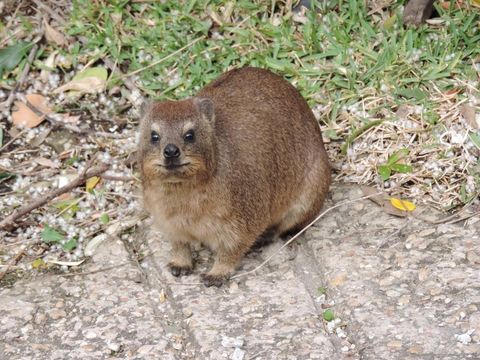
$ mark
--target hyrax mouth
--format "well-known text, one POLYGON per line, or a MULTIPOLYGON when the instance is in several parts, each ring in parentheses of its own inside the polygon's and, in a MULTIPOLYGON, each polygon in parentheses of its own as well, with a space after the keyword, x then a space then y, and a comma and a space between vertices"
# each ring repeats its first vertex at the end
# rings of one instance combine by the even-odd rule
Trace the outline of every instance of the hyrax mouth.
POLYGON ((177 164, 171 163, 173 164, 162 164, 161 166, 166 169, 169 170, 175 170, 186 166, 190 164, 189 163, 177 164))

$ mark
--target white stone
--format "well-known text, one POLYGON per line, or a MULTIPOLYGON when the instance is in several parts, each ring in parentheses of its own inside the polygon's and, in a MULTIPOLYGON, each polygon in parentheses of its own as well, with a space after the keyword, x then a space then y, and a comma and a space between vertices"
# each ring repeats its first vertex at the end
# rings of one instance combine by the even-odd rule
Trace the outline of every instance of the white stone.
POLYGON ((463 344, 469 344, 472 340, 471 336, 475 330, 476 329, 472 329, 462 334, 455 334, 454 336, 457 341, 463 344))
POLYGON ((237 347, 234 351, 231 357, 232 360, 243 360, 243 359, 245 355, 245 351, 244 351, 237 347))
POLYGON ((240 338, 234 338, 226 336, 223 336, 222 339, 222 343, 221 341, 222 346, 228 348, 239 347, 243 346, 244 342, 244 340, 240 338))

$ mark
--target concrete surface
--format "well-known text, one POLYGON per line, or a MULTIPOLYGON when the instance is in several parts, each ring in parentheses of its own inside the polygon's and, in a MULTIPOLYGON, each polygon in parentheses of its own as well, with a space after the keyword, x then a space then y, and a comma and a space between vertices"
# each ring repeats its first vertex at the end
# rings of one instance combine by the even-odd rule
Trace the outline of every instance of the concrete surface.
MULTIPOLYGON (((18 281, 10 288, 0 289, 0 359, 366 359, 480 359, 480 219, 478 215, 454 224, 434 224, 416 219, 396 218, 384 212, 368 199, 332 210, 303 236, 280 252, 255 274, 233 280, 222 288, 205 288, 199 281, 199 274, 208 268, 211 257, 206 249, 198 253, 194 274, 178 279, 171 276, 166 269, 168 244, 142 225, 135 235, 123 239, 113 238, 102 244, 88 264, 82 266, 78 275, 48 274, 18 281), (323 319, 323 311, 332 309, 336 318, 328 322, 323 319)), ((284 244, 280 240, 258 251, 250 253, 243 261, 238 273, 251 270, 284 244)), ((335 186, 325 209, 343 200, 363 196, 357 186, 335 186)))

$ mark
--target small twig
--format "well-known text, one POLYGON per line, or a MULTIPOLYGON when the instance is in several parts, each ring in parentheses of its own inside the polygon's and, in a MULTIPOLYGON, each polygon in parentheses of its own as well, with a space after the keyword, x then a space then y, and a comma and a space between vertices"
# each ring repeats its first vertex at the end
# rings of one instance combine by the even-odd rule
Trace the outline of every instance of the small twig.
POLYGON ((9 110, 15 98, 17 90, 22 86, 26 79, 30 69, 31 64, 33 61, 39 48, 37 44, 34 44, 34 45, 30 51, 27 61, 23 69, 22 74, 19 80, 15 85, 10 94, 5 104, 5 110, 9 110))
POLYGON ((238 278, 243 277, 256 272, 271 260, 275 256, 279 253, 287 246, 295 240, 309 228, 321 218, 331 211, 337 208, 348 204, 357 202, 360 200, 366 199, 382 194, 382 191, 377 193, 371 194, 358 198, 350 200, 344 201, 329 208, 316 217, 314 220, 307 225, 290 239, 281 247, 258 266, 252 270, 236 275, 229 279, 234 279, 238 278))
POLYGON ((385 238, 381 241, 381 242, 377 247, 377 252, 387 244, 390 239, 398 234, 409 224, 410 220, 410 218, 407 218, 403 225, 390 234, 385 238))
POLYGON ((61 126, 75 133, 87 135, 93 135, 97 137, 104 137, 116 139, 122 139, 130 137, 130 135, 126 134, 109 133, 87 129, 81 129, 75 125, 66 123, 67 122, 60 121, 49 115, 44 113, 34 105, 24 96, 20 94, 19 98, 27 105, 27 107, 31 110, 37 115, 43 117, 48 121, 54 126, 61 126))
POLYGON ((127 77, 129 77, 161 63, 175 56, 186 49, 190 47, 199 41, 205 38, 203 37, 205 36, 201 36, 186 45, 175 51, 156 61, 144 67, 131 72, 126 74, 122 76, 122 80, 127 77))
POLYGON ((438 220, 430 220, 426 218, 422 217, 417 217, 421 220, 429 223, 435 225, 444 224, 444 223, 448 224, 456 222, 462 220, 454 219, 458 216, 467 210, 471 204, 472 203, 470 203, 466 205, 461 209, 455 213, 438 220))
POLYGON ((10 268, 15 266, 19 261, 25 253, 25 249, 22 249, 9 263, 6 268, 1 274, 0 272, 0 282, 8 272, 10 269, 10 268))
POLYGON ((105 174, 101 177, 105 180, 113 181, 128 182, 138 180, 134 177, 124 176, 118 176, 105 174))
POLYGON ((375 120, 369 122, 357 129, 352 132, 350 136, 349 135, 345 142, 341 147, 341 154, 344 155, 346 154, 348 148, 355 140, 358 137, 362 134, 369 129, 373 127, 381 124, 384 120, 375 120))
POLYGON ((475 216, 480 215, 480 212, 476 212, 464 216, 457 219, 454 219, 445 223, 446 224, 448 225, 467 220, 475 216))
POLYGON ((112 133, 96 131, 84 131, 80 129, 78 129, 82 132, 87 134, 88 135, 93 135, 96 137, 103 137, 115 139, 124 139, 129 138, 132 136, 131 135, 119 133, 112 133))
POLYGON ((77 276, 81 276, 93 274, 101 272, 107 271, 124 266, 130 264, 130 260, 119 264, 107 267, 101 268, 99 269, 86 272, 71 273, 63 274, 59 274, 59 276, 68 277, 77 276))
POLYGON ((88 179, 94 176, 97 176, 108 170, 109 166, 108 164, 103 164, 91 170, 87 170, 91 165, 87 163, 87 165, 85 169, 78 177, 68 184, 60 188, 55 190, 40 198, 39 198, 15 211, 14 213, 10 215, 0 222, 0 229, 6 229, 20 218, 34 210, 44 205, 58 196, 71 190, 84 183, 88 179))
POLYGON ((38 0, 33 0, 33 1, 38 7, 43 9, 45 11, 52 17, 61 25, 64 26, 66 25, 66 21, 56 12, 48 6, 43 2, 38 0))
POLYGON ((0 152, 6 148, 21 136, 27 129, 25 129, 27 128, 23 129, 9 141, 4 145, 0 148, 0 152))

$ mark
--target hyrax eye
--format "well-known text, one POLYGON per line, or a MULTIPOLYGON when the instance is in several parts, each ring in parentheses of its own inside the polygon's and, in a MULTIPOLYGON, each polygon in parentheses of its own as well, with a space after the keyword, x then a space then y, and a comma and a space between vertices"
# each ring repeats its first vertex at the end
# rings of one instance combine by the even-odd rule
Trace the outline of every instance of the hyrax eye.
POLYGON ((155 131, 151 131, 151 143, 154 144, 158 143, 160 139, 160 135, 155 131))
POLYGON ((186 132, 183 137, 185 142, 190 143, 194 142, 195 140, 195 134, 194 130, 190 130, 186 132))

